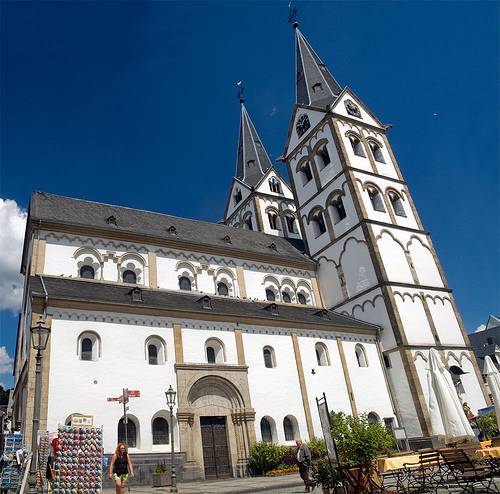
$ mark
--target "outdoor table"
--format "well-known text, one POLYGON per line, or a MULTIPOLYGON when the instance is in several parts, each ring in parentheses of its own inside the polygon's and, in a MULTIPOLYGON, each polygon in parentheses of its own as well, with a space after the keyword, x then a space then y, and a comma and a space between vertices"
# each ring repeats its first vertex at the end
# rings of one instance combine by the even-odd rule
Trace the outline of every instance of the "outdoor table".
POLYGON ((392 470, 396 470, 402 468, 404 464, 418 464, 420 457, 418 453, 413 455, 399 456, 383 458, 377 458, 377 465, 379 472, 383 473, 392 470))
POLYGON ((493 457, 498 458, 500 457, 500 447, 493 447, 489 448, 483 448, 479 450, 477 450, 475 454, 477 458, 493 457))

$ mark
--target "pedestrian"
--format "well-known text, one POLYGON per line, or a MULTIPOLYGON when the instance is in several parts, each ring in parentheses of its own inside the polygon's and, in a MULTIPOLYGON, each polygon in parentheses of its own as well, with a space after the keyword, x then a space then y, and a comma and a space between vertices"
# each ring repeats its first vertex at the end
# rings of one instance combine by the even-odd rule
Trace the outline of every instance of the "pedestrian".
POLYGON ((109 468, 109 480, 114 479, 116 486, 116 494, 124 494, 126 485, 130 474, 131 478, 135 476, 133 466, 126 447, 123 443, 118 443, 117 447, 111 461, 109 468))
POLYGON ((309 476, 312 458, 310 450, 304 442, 300 439, 296 439, 297 451, 297 463, 299 468, 299 472, 300 476, 304 482, 305 486, 305 493, 309 493, 313 489, 315 488, 316 484, 309 476))

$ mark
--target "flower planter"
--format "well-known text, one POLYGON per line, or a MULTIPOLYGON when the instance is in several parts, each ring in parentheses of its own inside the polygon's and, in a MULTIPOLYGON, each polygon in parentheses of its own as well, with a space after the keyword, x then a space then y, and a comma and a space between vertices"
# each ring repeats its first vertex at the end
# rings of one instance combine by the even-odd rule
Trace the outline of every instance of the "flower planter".
POLYGON ((153 487, 161 487, 170 485, 170 476, 168 472, 166 473, 154 473, 152 474, 153 482, 153 487))

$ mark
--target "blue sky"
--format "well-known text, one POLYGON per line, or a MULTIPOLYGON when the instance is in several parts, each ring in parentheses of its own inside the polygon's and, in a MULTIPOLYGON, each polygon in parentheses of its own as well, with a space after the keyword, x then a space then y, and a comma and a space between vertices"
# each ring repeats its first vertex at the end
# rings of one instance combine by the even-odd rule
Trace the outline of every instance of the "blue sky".
MULTIPOLYGON (((272 159, 282 154, 295 95, 293 30, 287 23, 287 2, 39 2, 2 2, 1 7, 1 196, 25 208, 33 189, 213 221, 222 217, 230 180, 234 173, 239 113, 235 82, 244 80, 247 107, 272 159)), ((395 125, 388 135, 424 224, 431 234, 468 331, 473 331, 492 313, 499 313, 499 222, 498 199, 499 166, 499 93, 498 2, 356 2, 346 2, 296 2, 302 31, 341 84, 350 86, 383 122, 395 125)), ((16 318, 10 310, 1 313, 1 341, 10 356, 14 354, 16 318)), ((11 385, 10 379, 0 361, 0 382, 11 385)))

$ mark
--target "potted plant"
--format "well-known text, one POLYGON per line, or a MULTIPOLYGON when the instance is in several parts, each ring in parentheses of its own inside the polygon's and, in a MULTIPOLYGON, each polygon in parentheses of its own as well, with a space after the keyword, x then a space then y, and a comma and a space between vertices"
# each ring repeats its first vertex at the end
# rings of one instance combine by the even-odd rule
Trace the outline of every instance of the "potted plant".
POLYGON ((152 476, 153 478, 153 487, 159 487, 166 486, 170 485, 169 477, 169 473, 164 463, 160 463, 155 466, 152 476))
POLYGON ((382 424, 368 421, 366 413, 355 417, 341 413, 332 412, 332 435, 336 442, 340 463, 344 467, 343 472, 348 484, 356 494, 375 492, 380 483, 375 461, 378 456, 393 447, 395 442, 393 437, 382 424))
POLYGON ((321 486, 324 494, 343 493, 343 489, 341 486, 341 479, 339 470, 333 467, 327 459, 323 458, 314 462, 312 466, 312 476, 316 483, 321 486))

